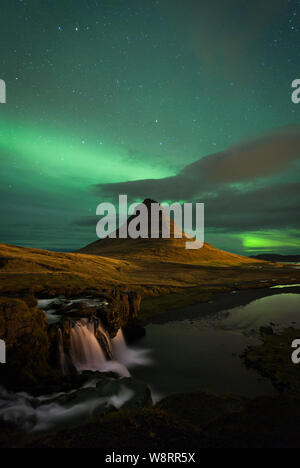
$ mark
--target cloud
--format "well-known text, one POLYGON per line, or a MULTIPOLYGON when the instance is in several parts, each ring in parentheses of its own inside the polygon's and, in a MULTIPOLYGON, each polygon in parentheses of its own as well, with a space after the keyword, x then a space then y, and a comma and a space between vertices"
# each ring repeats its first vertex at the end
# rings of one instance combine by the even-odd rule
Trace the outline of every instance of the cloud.
MULTIPOLYGON (((244 142, 223 152, 207 156, 185 167, 175 176, 162 179, 150 179, 110 184, 100 184, 92 187, 92 191, 102 198, 116 199, 119 194, 127 194, 130 201, 151 197, 161 202, 166 201, 197 201, 205 203, 205 225, 207 229, 217 232, 229 233, 267 229, 300 229, 299 207, 300 203, 299 158, 300 160, 300 126, 289 126, 253 141, 244 142)), ((81 219, 80 225, 90 225, 89 221, 81 219)))
POLYGON ((266 229, 276 229, 280 228, 289 229, 300 229, 300 219, 298 214, 300 205, 300 182, 288 184, 278 184, 247 192, 243 192, 237 189, 224 189, 213 199, 204 200, 206 216, 205 225, 210 228, 227 232, 266 229))
POLYGON ((300 158, 300 126, 283 129, 279 132, 257 140, 240 144, 224 152, 202 158, 202 159, 184 168, 180 175, 190 179, 194 178, 196 173, 208 185, 213 184, 236 183, 251 181, 258 178, 267 177, 277 174, 285 170, 294 162, 300 158))
POLYGON ((154 198, 160 201, 173 200, 191 201, 200 197, 204 197, 207 192, 218 193, 233 184, 255 184, 261 181, 284 173, 291 169, 298 170, 296 163, 300 158, 300 126, 291 126, 279 130, 259 139, 242 143, 231 148, 226 151, 206 156, 199 160, 185 167, 175 176, 159 179, 149 179, 117 183, 99 184, 92 187, 93 192, 102 197, 114 198, 121 194, 126 194, 132 199, 143 199, 149 197, 154 198))
POLYGON ((161 202, 168 201, 174 201, 201 202, 205 203, 205 223, 206 229, 216 233, 233 233, 273 229, 300 229, 299 209, 300 205, 300 179, 299 175, 300 143, 300 126, 296 125, 280 129, 268 135, 255 140, 241 143, 225 151, 207 156, 185 167, 176 176, 159 179, 149 179, 110 184, 100 184, 92 187, 93 192, 101 197, 101 201, 106 198, 117 200, 119 194, 128 194, 129 201, 145 199, 149 197, 161 202))

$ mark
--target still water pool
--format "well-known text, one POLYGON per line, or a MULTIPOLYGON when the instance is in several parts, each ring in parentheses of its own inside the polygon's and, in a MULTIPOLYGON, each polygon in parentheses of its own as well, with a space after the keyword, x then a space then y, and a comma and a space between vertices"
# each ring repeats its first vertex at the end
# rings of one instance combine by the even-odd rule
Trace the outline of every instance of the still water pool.
POLYGON ((138 369, 134 372, 135 376, 147 382, 156 394, 160 396, 173 392, 192 391, 199 389, 204 389, 217 393, 229 392, 249 396, 274 393, 273 387, 269 381, 260 377, 255 370, 246 369, 239 355, 250 345, 259 344, 259 327, 272 325, 276 329, 291 326, 300 328, 300 294, 284 293, 255 300, 246 305, 237 307, 201 317, 201 305, 199 305, 199 316, 195 318, 161 324, 152 324, 147 327, 147 335, 139 342, 140 346, 152 349, 153 365, 138 369))

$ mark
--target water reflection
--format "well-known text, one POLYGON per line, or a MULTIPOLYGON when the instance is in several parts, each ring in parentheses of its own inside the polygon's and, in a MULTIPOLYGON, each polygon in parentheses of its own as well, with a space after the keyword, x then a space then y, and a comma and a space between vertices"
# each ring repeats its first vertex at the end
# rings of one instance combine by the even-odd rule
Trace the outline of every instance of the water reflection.
POLYGON ((220 326, 229 330, 237 330, 247 332, 258 329, 260 327, 270 325, 280 327, 284 327, 291 326, 300 327, 300 294, 287 293, 263 298, 252 302, 245 306, 236 307, 225 312, 226 317, 219 324, 220 326))
POLYGON ((239 356, 247 346, 259 343, 259 327, 264 326, 285 327, 289 326, 300 327, 300 295, 289 293, 265 297, 245 305, 226 310, 203 317, 201 313, 201 305, 199 305, 199 315, 196 319, 171 322, 160 325, 148 325, 147 334, 140 343, 146 347, 152 347, 155 364, 146 369, 138 369, 134 374, 147 382, 157 391, 163 394, 167 394, 171 392, 192 391, 199 389, 205 389, 217 393, 229 392, 249 396, 274 393, 273 387, 269 381, 263 379, 253 370, 247 370, 239 356))

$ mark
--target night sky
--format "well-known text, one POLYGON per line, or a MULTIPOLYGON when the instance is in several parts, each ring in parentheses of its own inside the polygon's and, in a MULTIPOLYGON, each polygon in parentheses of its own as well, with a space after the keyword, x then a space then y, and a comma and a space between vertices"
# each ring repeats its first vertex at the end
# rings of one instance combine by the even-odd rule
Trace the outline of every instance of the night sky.
POLYGON ((74 249, 95 240, 96 207, 101 201, 116 200, 118 193, 128 193, 130 200, 156 199, 160 201, 200 201, 206 204, 206 240, 221 248, 246 255, 263 252, 300 253, 300 105, 293 104, 291 98, 291 82, 300 76, 300 1, 290 0, 0 0, 0 78, 6 81, 8 103, 0 105, 0 189, 1 211, 0 242, 49 249, 74 249))

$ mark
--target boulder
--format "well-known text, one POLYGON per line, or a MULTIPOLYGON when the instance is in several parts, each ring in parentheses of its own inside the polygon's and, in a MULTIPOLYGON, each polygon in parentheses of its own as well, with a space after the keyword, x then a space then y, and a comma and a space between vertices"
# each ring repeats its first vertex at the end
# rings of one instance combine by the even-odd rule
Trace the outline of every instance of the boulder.
POLYGON ((118 396, 122 397, 122 393, 126 394, 125 393, 129 391, 128 395, 130 395, 129 399, 121 406, 124 408, 136 408, 152 406, 152 401, 151 392, 149 388, 145 383, 130 377, 120 379, 116 380, 107 380, 98 382, 96 387, 98 392, 99 397, 111 397, 118 396))

